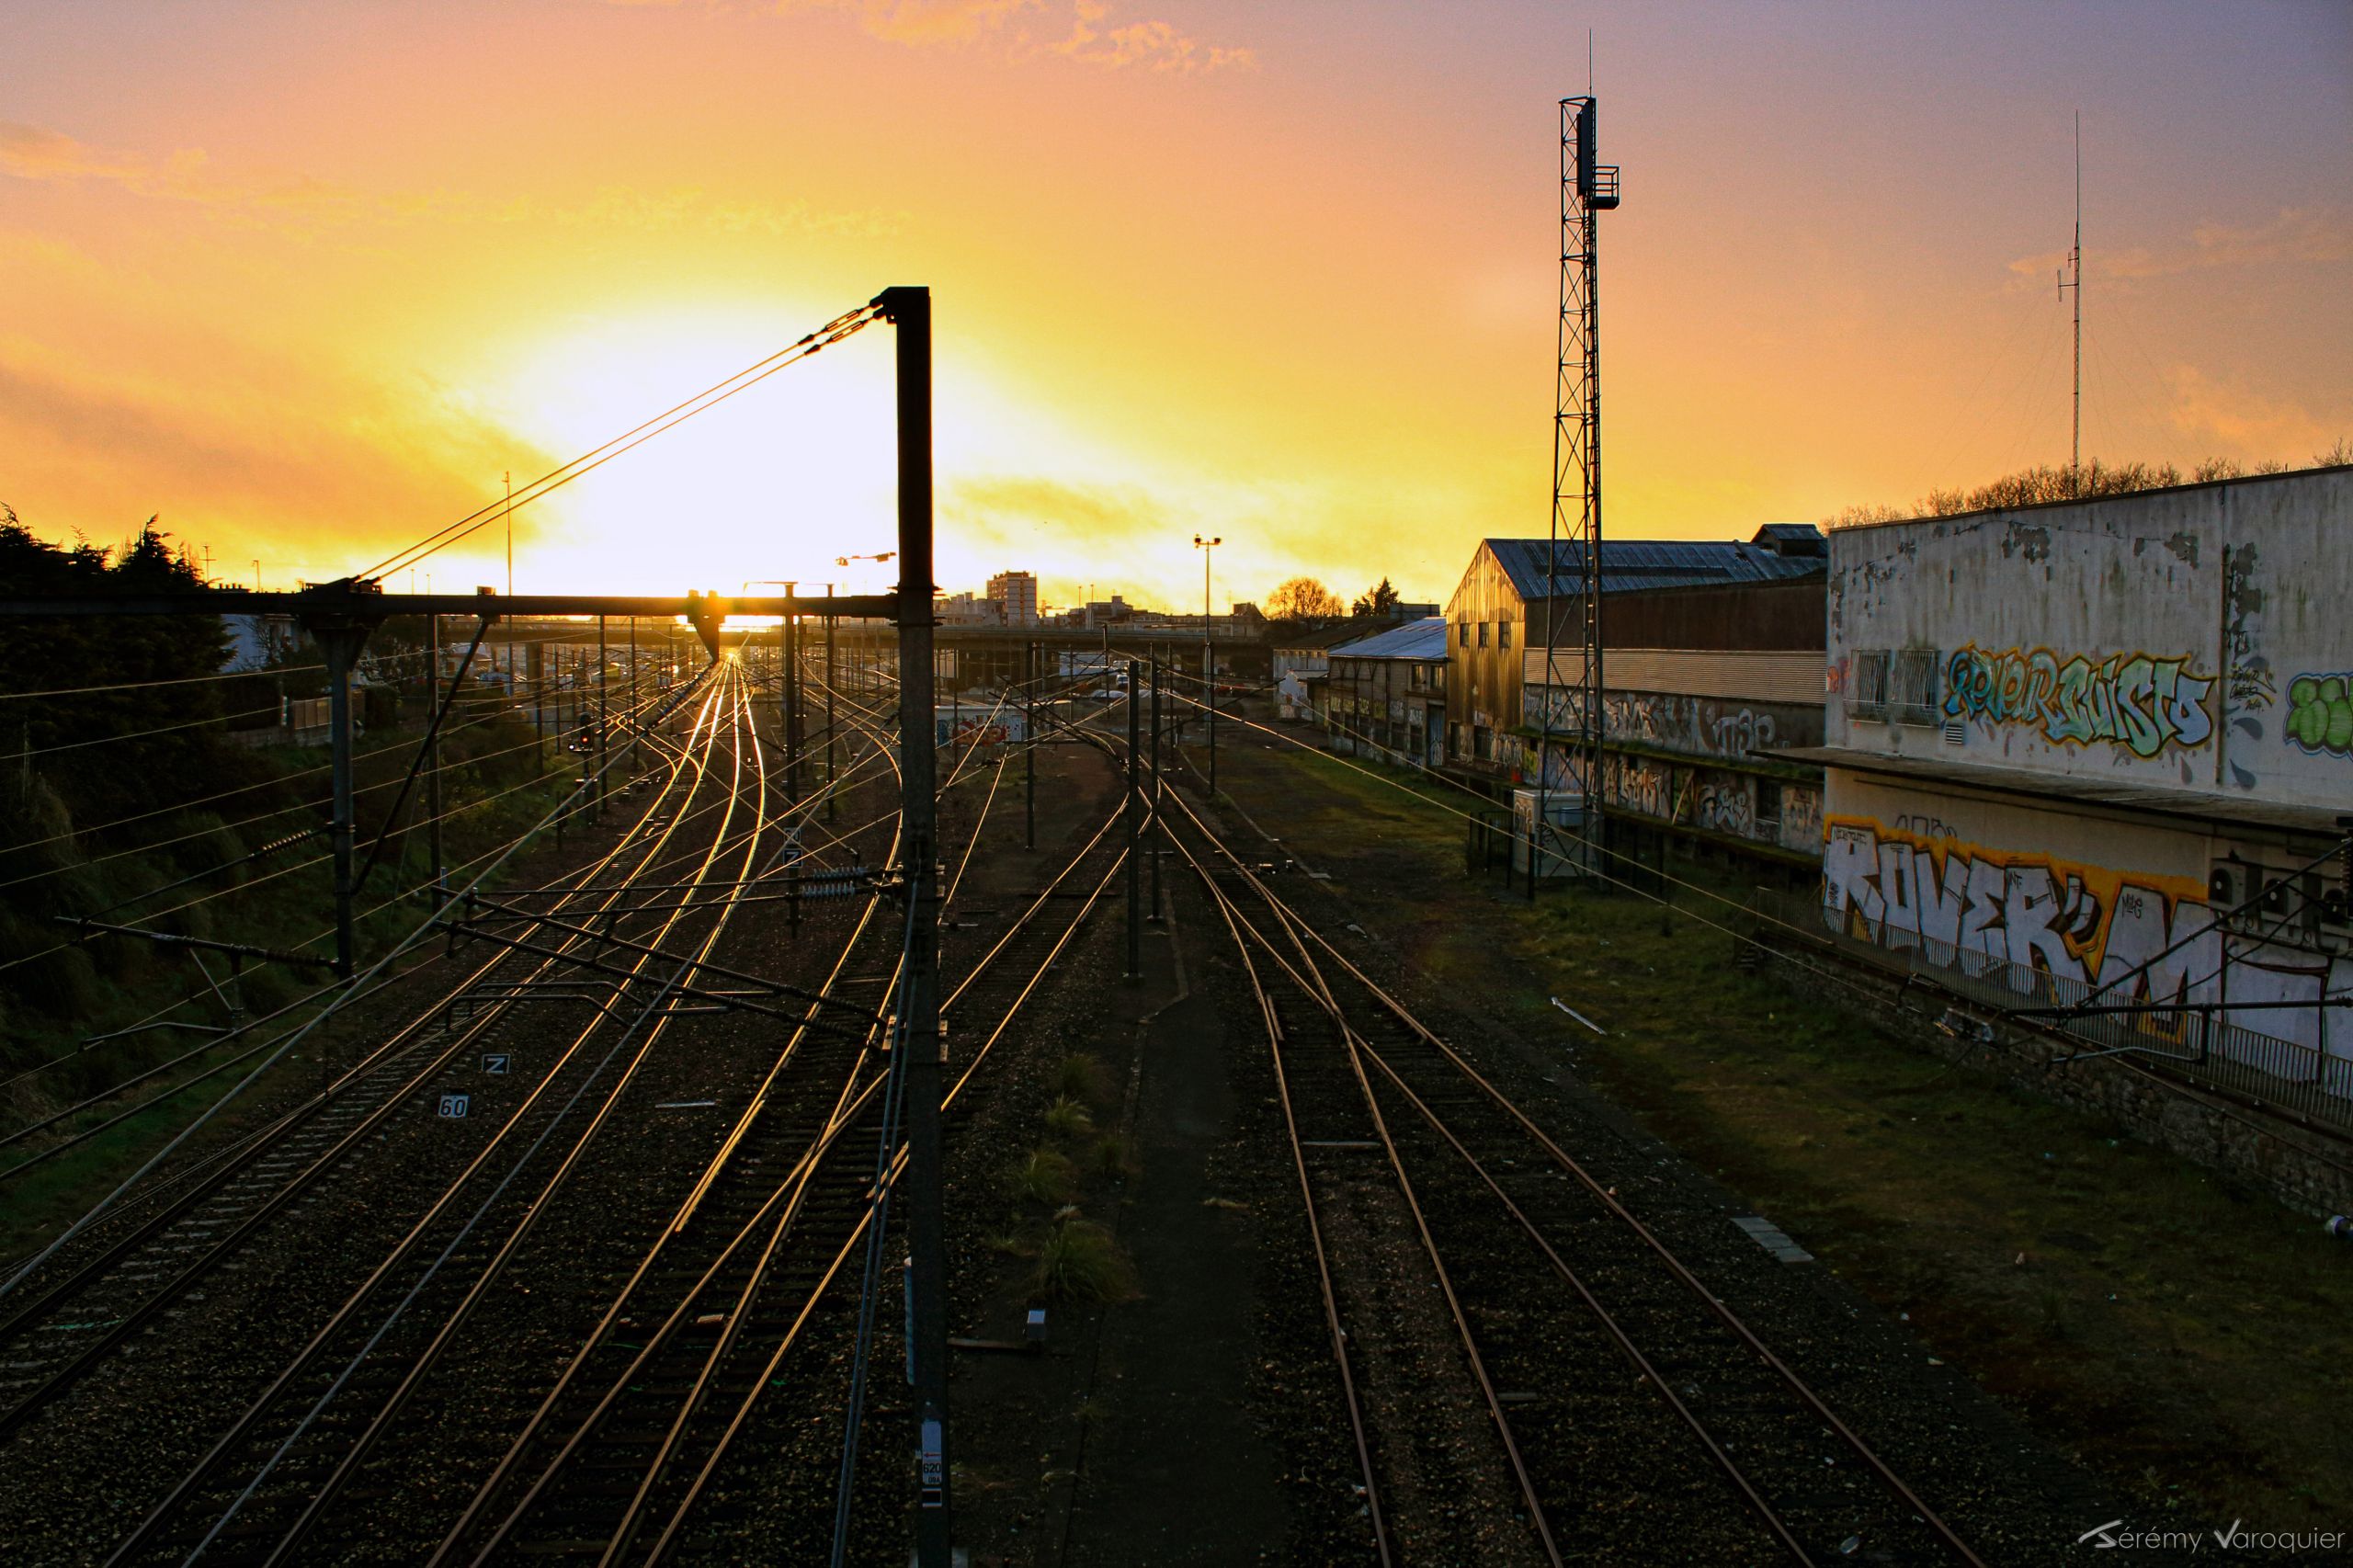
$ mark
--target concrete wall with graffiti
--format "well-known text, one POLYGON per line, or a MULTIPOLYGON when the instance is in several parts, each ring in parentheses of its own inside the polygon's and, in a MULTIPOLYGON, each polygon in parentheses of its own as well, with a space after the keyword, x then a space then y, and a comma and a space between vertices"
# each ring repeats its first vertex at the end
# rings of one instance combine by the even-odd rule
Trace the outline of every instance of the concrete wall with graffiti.
POLYGON ((1831 535, 1826 733, 1829 744, 1948 762, 1980 763, 2302 804, 2332 805, 2353 797, 2353 471, 2342 468, 2234 481, 2063 506, 1842 529, 1831 535))
POLYGON ((2328 1053, 2333 1078, 2353 1094, 2353 1016, 2316 1006, 2324 995, 2353 988, 2353 957, 2234 936, 2227 981, 2222 979, 2222 937, 2208 903, 2210 868, 2239 846, 2196 831, 2093 819, 2080 814, 1871 783, 1835 774, 1836 800, 1824 825, 1823 915, 1831 928, 1936 967, 1998 982, 2021 994, 2080 995, 2065 988, 2122 983, 2103 1001, 2214 1002, 2224 994, 2233 1001, 2300 1005, 2234 1014, 2230 1021, 2245 1029, 2328 1053))
MULTIPOLYGON (((1824 790, 1820 780, 1769 777, 1756 772, 1643 754, 1610 753, 1603 762, 1602 796, 1614 812, 1630 818, 1646 818, 1708 835, 1773 846, 1812 858, 1819 855, 1823 845, 1824 790)), ((1544 781, 1549 790, 1573 793, 1578 787, 1567 748, 1556 741, 1549 752, 1544 781)))
MULTIPOLYGON (((1602 697, 1606 739, 1695 756, 1736 760, 1775 746, 1813 746, 1823 743, 1823 706, 1609 688, 1602 697)), ((1574 688, 1530 683, 1526 689, 1523 707, 1529 725, 1541 727, 1549 703, 1552 729, 1557 733, 1580 728, 1574 688)))

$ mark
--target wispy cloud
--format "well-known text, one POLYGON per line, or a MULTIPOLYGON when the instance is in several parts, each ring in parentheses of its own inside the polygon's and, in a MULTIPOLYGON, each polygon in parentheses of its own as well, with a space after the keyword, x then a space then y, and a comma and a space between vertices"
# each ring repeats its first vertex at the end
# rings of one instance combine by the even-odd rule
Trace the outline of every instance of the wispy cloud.
POLYGON ((2189 365, 2177 365, 2166 373, 2171 404, 2166 413, 2175 428, 2208 446, 2217 445, 2266 459, 2318 451, 2336 433, 2302 405, 2291 400, 2269 398, 2235 384, 2220 381, 2189 365))
POLYGON ((20 342, 0 344, 0 439, 10 451, 16 482, 70 500, 78 516, 27 519, 52 528, 97 521, 91 514, 119 506, 127 519, 159 510, 279 549, 348 549, 360 561, 462 515, 487 497, 483 481, 505 468, 529 470, 554 460, 534 444, 457 406, 431 387, 330 386, 267 371, 272 384, 258 391, 234 376, 205 385, 200 394, 127 378, 96 375, 20 342), (125 453, 136 453, 135 478, 124 472, 125 453))
POLYGON ((1110 8, 1106 0, 1074 0, 1074 30, 1053 48, 1054 51, 1098 66, 1115 68, 1140 65, 1154 71, 1185 74, 1228 69, 1253 70, 1258 63, 1255 51, 1249 47, 1206 44, 1161 19, 1107 26, 1110 8))
POLYGON ((347 225, 398 226, 419 222, 532 224, 767 234, 889 235, 904 225, 904 214, 878 209, 829 212, 799 201, 774 203, 734 200, 692 186, 653 190, 609 187, 581 201, 566 203, 528 199, 498 200, 454 190, 416 190, 374 193, 313 177, 221 172, 201 149, 180 150, 159 161, 135 153, 106 152, 42 127, 0 120, 0 175, 41 183, 105 185, 144 199, 195 203, 232 220, 301 232, 347 225))
MULTIPOLYGON (((1250 47, 1203 42, 1165 19, 1118 20, 1108 0, 1072 0, 1067 7, 1046 0, 778 0, 777 10, 785 13, 813 9, 855 11, 864 30, 877 39, 913 45, 958 43, 1006 35, 1015 58, 1047 52, 1110 70, 1132 66, 1161 72, 1186 74, 1228 69, 1254 70, 1259 62, 1250 47), (1069 17, 1066 31, 1054 20, 1059 38, 1040 43, 1020 23, 1034 15, 1043 19, 1069 17)), ((608 0, 614 4, 676 4, 678 0, 608 0)))
MULTIPOLYGON (((2247 226, 2204 222, 2190 230, 2187 242, 2165 247, 2087 248, 2086 266, 2091 277, 2111 280, 2147 279, 2217 268, 2294 263, 2335 263, 2353 259, 2353 215, 2328 206, 2284 208, 2268 222, 2247 226)), ((2052 251, 2013 260, 2008 267, 2019 286, 2040 287, 2067 262, 2065 251, 2052 251)))

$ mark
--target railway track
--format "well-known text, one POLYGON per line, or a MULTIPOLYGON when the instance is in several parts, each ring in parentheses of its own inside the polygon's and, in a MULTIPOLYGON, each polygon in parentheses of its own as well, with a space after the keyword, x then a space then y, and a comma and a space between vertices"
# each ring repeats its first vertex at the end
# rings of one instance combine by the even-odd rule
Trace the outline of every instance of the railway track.
MULTIPOLYGON (((643 951, 608 968, 619 971, 602 994, 570 989, 530 994, 502 988, 507 1011, 556 999, 591 1002, 588 1023, 570 1037, 541 1035, 543 1063, 505 1086, 473 1075, 463 1080, 499 1120, 494 1131, 472 1140, 471 1157, 335 1310, 117 1549, 111 1562, 221 1558, 282 1537, 321 1472, 335 1474, 369 1448, 471 1314, 579 1164, 654 1048, 692 967, 716 939, 725 912, 695 920, 705 928, 690 956, 654 958, 663 937, 686 938, 684 908, 663 913, 643 951)), ((726 856, 756 857, 765 824, 756 812, 747 833, 732 831, 741 796, 713 765, 724 751, 735 773, 758 763, 757 748, 744 746, 744 693, 723 669, 700 702, 680 779, 687 793, 658 833, 622 835, 631 874, 657 864, 689 816, 696 793, 717 779, 725 796, 695 878, 711 877, 726 856)), ((646 816, 661 815, 659 796, 646 816)))
MULTIPOLYGON (((451 1001, 483 986, 526 984, 525 971, 543 972, 553 964, 499 955, 465 971, 454 984, 432 994, 384 1040, 308 1098, 233 1147, 168 1199, 123 1223, 97 1229, 84 1246, 67 1251, 28 1278, 1 1318, 0 1437, 14 1431, 196 1289, 267 1226, 334 1179, 345 1162, 470 1054, 494 1051, 509 1032, 512 1001, 483 1007, 461 1028, 448 1028, 451 1001)), ((657 812, 683 774, 682 752, 647 812, 657 812)), ((620 846, 575 876, 590 881, 620 854, 620 846)), ((568 909, 568 893, 551 914, 568 909)))
POLYGON ((1600 1179, 1441 1038, 1341 952, 1179 801, 1176 842, 1231 934, 1266 1028, 1367 1492, 1368 1550, 1381 1562, 1469 1551, 1533 1560, 1830 1561, 1863 1548, 1898 1562, 1981 1561, 1925 1500, 1600 1179), (1422 1373, 1403 1346, 1437 1338, 1459 1346, 1456 1379, 1490 1440, 1485 1515, 1518 1514, 1524 1539, 1493 1543, 1453 1536, 1429 1503, 1478 1493, 1480 1479, 1451 1472, 1449 1438, 1466 1425, 1435 1392, 1402 1405, 1392 1392, 1422 1373))
MULTIPOLYGON (((856 1300, 846 1273, 874 1220, 874 1148, 889 1068, 879 1030, 850 1051, 846 1041, 800 1052, 796 1108, 766 1116, 761 1153, 747 1158, 754 1133, 699 1188, 691 1226, 682 1214, 664 1239, 699 1234, 699 1244, 658 1245, 607 1310, 602 1324, 434 1554, 436 1563, 555 1555, 612 1562, 733 1555, 763 1494, 727 1461, 745 1443, 773 1457, 779 1442, 819 1461, 837 1450, 842 1414, 834 1382, 847 1347, 856 1300)), ((942 1005, 954 1040, 975 1038, 949 1097, 952 1106, 1093 906, 1119 864, 1107 822, 977 956, 942 1005), (1075 910, 1061 898, 1084 890, 1075 910)), ((858 994, 888 993, 896 975, 896 924, 869 916, 826 990, 863 978, 858 994)), ((822 1554, 830 1516, 809 1508, 793 1517, 765 1516, 756 1551, 779 1561, 822 1554)), ((1001 763, 949 881, 944 913, 954 910, 963 874, 990 822, 1001 763)))
MULTIPOLYGON (((48 1323, 95 1324, 67 1356, 32 1368, 10 1419, 19 1455, 79 1428, 120 1389, 143 1403, 177 1386, 183 1414, 113 1480, 142 1511, 94 1554, 113 1562, 477 1561, 551 1554, 608 1562, 733 1556, 764 1502, 744 1453, 838 1445, 841 1369, 858 1312, 856 1257, 877 1214, 873 1156, 889 1054, 881 1027, 902 943, 876 898, 816 901, 782 891, 867 861, 895 812, 820 828, 816 814, 895 770, 883 712, 853 704, 854 744, 838 786, 778 811, 745 677, 722 666, 700 686, 684 740, 643 739, 662 756, 608 849, 555 884, 451 907, 451 950, 409 985, 399 1024, 326 1091, 223 1157, 136 1225, 34 1278, 15 1320, 17 1345, 40 1342, 48 1323), (666 1028, 725 1009, 699 1028, 767 1033, 758 1071, 706 1153, 671 1133, 713 1100, 661 1100, 697 1071, 654 1049, 666 1028), (792 900, 784 969, 770 950, 743 971, 719 962, 738 907, 792 900), (436 1108, 451 1093, 471 1102, 458 1128, 436 1108), (834 1405, 824 1431, 807 1431, 810 1399, 834 1405)), ((955 900, 983 835, 1018 833, 992 810, 1004 774, 962 754, 941 788, 982 798, 947 895, 944 1017, 953 1029, 951 1113, 970 1107, 990 1057, 1091 917, 1123 862, 1115 811, 1033 893, 967 914, 955 900)), ((0 1524, 0 1540, 40 1557, 39 1517, 0 1524)), ((828 1518, 811 1509, 800 1530, 821 1549, 828 1518)))

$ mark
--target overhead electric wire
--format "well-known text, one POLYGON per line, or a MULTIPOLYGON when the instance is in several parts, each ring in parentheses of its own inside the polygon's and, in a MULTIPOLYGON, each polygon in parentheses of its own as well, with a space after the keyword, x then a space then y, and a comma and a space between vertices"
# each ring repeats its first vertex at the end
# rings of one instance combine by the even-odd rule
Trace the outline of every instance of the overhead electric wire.
MULTIPOLYGON (((146 915, 143 918, 153 922, 221 897, 242 892, 299 870, 330 863, 334 858, 332 853, 295 863, 146 915)), ((514 785, 445 811, 438 816, 411 824, 411 832, 438 821, 443 822, 518 791, 562 778, 574 765, 565 762, 514 785)), ((85 937, 74 937, 33 953, 0 962, 0 972, 5 972, 78 946, 85 937)), ((484 756, 503 756, 540 743, 535 739, 484 756)), ((304 942, 320 940, 316 936, 304 942)))
MULTIPOLYGON (((1597 846, 1601 853, 1660 881, 1669 883, 1729 908, 1760 924, 1775 926, 1813 941, 1814 933, 1770 913, 1752 907, 1699 884, 1688 882, 1620 851, 1597 846)), ((1447 813, 1481 826, 1494 826, 1490 821, 1415 790, 1374 770, 1252 720, 1228 714, 1229 721, 1286 741, 1312 754, 1321 756, 1447 813)), ((1768 950, 1799 967, 1859 992, 1863 989, 1858 983, 1802 961, 1779 949, 1768 949, 1756 936, 1733 929, 1620 877, 1596 869, 1592 874, 1729 936, 1737 942, 1768 950)), ((1477 792, 1439 774, 1431 777, 1478 800, 1477 792)), ((1206 709, 1198 699, 1172 692, 1177 700, 1206 709)))
MULTIPOLYGON (((28 699, 91 695, 267 676, 280 676, 315 672, 326 668, 324 665, 283 667, 266 667, 250 670, 223 672, 212 675, 34 691, 0 691, 0 700, 28 699)), ((191 605, 191 613, 201 611, 201 605, 191 605)))
POLYGON ((801 339, 530 482, 520 489, 426 536, 425 540, 354 575, 358 580, 375 579, 413 565, 485 526, 495 517, 510 514, 517 501, 529 505, 661 433, 859 330, 880 317, 880 306, 870 302, 842 314, 801 339))
MULTIPOLYGON (((371 987, 381 973, 431 934, 441 919, 438 910, 429 913, 366 969, 345 982, 342 990, 317 1016, 284 1040, 278 1049, 176 1133, 170 1140, 46 1244, 0 1281, 0 1296, 10 1292, 54 1253, 95 1221, 182 1145, 194 1133, 279 1061, 322 1023, 335 1017, 366 988, 371 987)), ((620 760, 616 758, 586 778, 568 795, 452 896, 460 899, 477 888, 560 812, 572 799, 583 794, 620 760)))
MULTIPOLYGON (((38 839, 0 845, 0 856, 40 847, 60 841, 108 831, 158 816, 190 810, 237 795, 265 789, 331 770, 332 763, 321 765, 242 785, 210 795, 87 826, 70 829, 38 839)), ((354 754, 355 763, 391 751, 406 749, 412 743, 404 740, 354 754)), ((499 716, 494 712, 471 718, 457 728, 469 728, 499 716)))
POLYGON ((210 716, 142 731, 113 733, 90 739, 22 750, 16 755, 28 759, 112 743, 133 740, 251 717, 279 710, 279 703, 271 703, 229 714, 210 716))

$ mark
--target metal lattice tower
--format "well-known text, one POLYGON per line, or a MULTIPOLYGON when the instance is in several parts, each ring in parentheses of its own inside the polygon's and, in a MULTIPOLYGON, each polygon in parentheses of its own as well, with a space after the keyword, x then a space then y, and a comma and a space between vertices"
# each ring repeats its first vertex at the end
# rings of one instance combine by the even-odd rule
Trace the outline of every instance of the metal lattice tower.
POLYGON ((1544 837, 1555 715, 1563 705, 1554 692, 1566 688, 1569 722, 1567 784, 1583 796, 1589 866, 1599 844, 1603 714, 1603 654, 1600 567, 1602 528, 1600 392, 1597 279, 1596 216, 1619 205, 1619 168, 1599 164, 1596 155, 1596 99, 1589 96, 1560 100, 1561 260, 1552 517, 1546 565, 1547 621, 1535 822, 1531 824, 1529 874, 1531 893, 1541 857, 1535 851, 1544 837), (1574 574, 1579 641, 1574 664, 1564 661, 1561 632, 1563 554, 1574 574))

